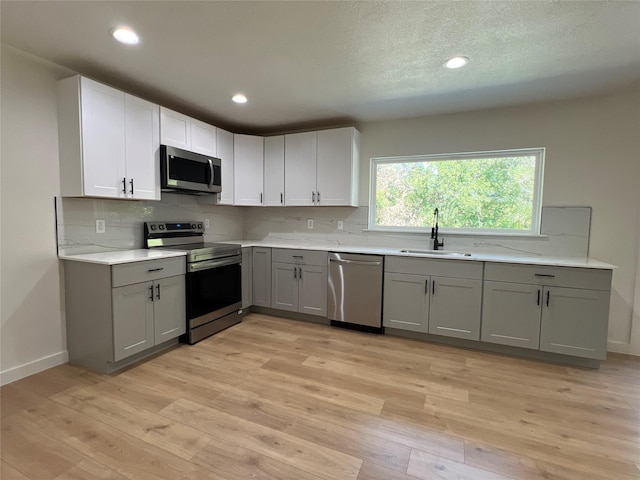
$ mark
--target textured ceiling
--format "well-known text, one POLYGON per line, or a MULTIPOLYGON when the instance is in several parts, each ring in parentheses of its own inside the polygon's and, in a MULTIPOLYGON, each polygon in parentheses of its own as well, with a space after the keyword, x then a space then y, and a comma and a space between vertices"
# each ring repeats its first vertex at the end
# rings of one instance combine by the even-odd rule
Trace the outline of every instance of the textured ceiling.
POLYGON ((427 115, 598 94, 626 87, 640 77, 640 1, 385 1, 301 2, 127 1, 1 1, 1 41, 94 78, 236 131, 264 133, 300 128, 427 115), (118 24, 128 24, 142 36, 137 47, 124 47, 110 38, 109 29, 118 24), (442 61, 456 54, 468 55, 472 62, 461 70, 445 70, 442 61), (240 91, 249 96, 249 103, 241 107, 230 102, 231 95, 240 91))

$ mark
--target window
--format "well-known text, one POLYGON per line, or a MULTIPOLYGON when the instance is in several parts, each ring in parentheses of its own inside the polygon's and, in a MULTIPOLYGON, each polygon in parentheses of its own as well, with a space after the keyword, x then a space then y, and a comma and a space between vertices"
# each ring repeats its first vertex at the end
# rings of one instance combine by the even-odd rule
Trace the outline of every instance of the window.
POLYGON ((372 177, 369 228, 373 229, 399 231, 426 231, 432 227, 434 208, 439 209, 439 227, 446 233, 538 234, 541 208, 542 174, 544 159, 544 148, 533 149, 403 157, 373 158, 371 166, 372 177))

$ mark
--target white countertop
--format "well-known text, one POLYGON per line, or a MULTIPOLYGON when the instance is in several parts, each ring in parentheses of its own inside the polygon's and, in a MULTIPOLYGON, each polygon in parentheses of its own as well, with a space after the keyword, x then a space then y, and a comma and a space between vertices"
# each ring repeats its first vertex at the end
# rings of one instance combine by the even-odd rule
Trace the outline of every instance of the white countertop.
POLYGON ((135 262, 161 259, 166 258, 186 256, 186 252, 153 249, 155 250, 141 249, 135 250, 123 250, 94 253, 70 255, 59 255, 60 259, 68 261, 76 261, 108 265, 112 265, 135 262))
MULTIPOLYGON (((616 269, 616 266, 590 258, 578 257, 561 257, 534 255, 516 255, 481 253, 469 252, 472 256, 450 256, 439 254, 429 254, 427 249, 424 253, 415 253, 401 252, 405 248, 377 247, 365 247, 354 245, 333 245, 280 241, 232 240, 227 240, 223 242, 237 244, 243 247, 262 247, 343 252, 384 255, 431 258, 436 258, 445 260, 474 261, 541 265, 601 269, 616 269)), ((439 252, 447 252, 447 250, 439 250, 439 252)))

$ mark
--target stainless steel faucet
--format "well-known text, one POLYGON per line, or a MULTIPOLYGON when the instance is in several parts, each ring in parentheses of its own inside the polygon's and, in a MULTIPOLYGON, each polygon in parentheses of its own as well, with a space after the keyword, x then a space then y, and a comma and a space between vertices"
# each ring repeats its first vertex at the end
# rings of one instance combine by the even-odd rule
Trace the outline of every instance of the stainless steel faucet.
POLYGON ((433 246, 433 250, 437 250, 444 247, 444 238, 439 243, 438 238, 438 220, 439 212, 438 208, 435 208, 434 213, 432 229, 431 234, 431 239, 434 239, 433 246))

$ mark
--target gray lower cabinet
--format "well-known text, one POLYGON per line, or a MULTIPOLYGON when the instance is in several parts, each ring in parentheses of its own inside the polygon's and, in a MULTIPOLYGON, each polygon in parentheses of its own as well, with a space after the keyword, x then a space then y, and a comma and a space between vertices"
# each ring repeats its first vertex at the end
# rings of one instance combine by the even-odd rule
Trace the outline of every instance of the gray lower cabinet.
POLYGON ((271 307, 271 270, 272 266, 271 253, 272 248, 260 247, 253 247, 252 258, 252 276, 253 282, 252 289, 253 305, 265 307, 271 307))
POLYGON ((528 265, 486 263, 485 270, 482 329, 482 341, 592 359, 605 359, 607 335, 611 279, 612 271, 608 270, 528 265))
POLYGON ((271 284, 272 288, 271 301, 271 308, 320 316, 327 316, 327 295, 328 253, 324 252, 283 249, 272 249, 272 255, 271 284))
POLYGON ((67 332, 67 343, 70 362, 107 373, 126 365, 128 358, 135 360, 166 346, 162 345, 186 332, 185 291, 185 261, 183 257, 151 260, 111 266, 73 261, 65 261, 65 297, 67 332))
POLYGON ((242 249, 242 262, 241 273, 242 295, 242 308, 244 309, 250 307, 253 303, 253 276, 252 253, 252 247, 246 247, 242 249))
POLYGON ((385 272, 383 322, 385 327, 473 340, 479 340, 480 330, 482 291, 482 263, 409 258, 405 257, 385 257, 385 272))

